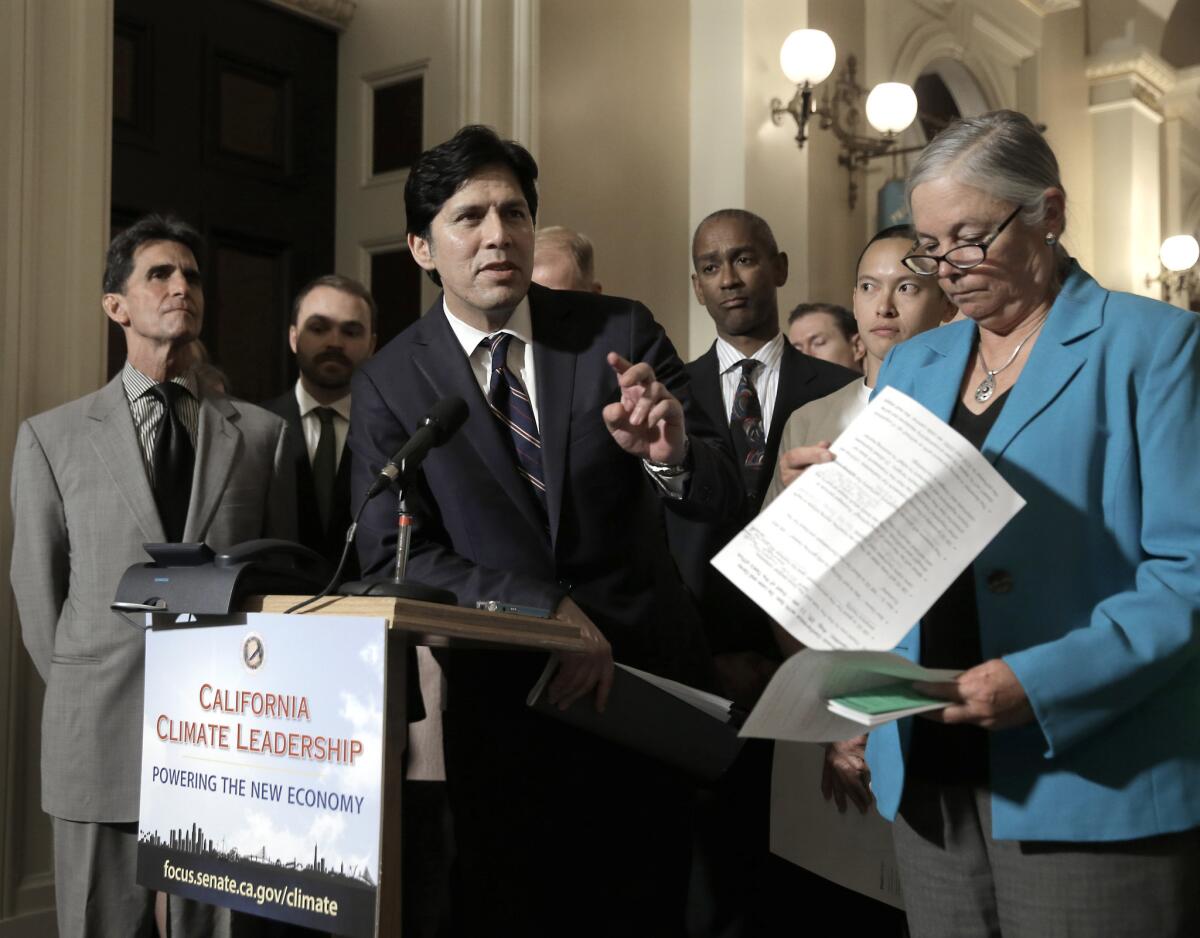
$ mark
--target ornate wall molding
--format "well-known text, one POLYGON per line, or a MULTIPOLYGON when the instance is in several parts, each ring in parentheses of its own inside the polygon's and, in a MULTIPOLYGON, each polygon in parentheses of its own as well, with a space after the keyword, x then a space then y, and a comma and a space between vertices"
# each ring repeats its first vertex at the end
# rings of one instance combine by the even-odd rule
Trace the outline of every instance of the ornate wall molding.
POLYGON ((1024 5, 1040 16, 1046 16, 1064 11, 1076 9, 1082 6, 1082 0, 1020 0, 1024 5))
POLYGON ((1123 50, 1091 57, 1085 72, 1091 91, 1091 106, 1104 106, 1123 100, 1136 100, 1159 115, 1163 112, 1163 99, 1172 92, 1177 82, 1177 70, 1153 53, 1144 49, 1123 50))
POLYGON ((926 22, 914 30, 900 45, 895 57, 891 74, 899 81, 914 83, 921 73, 938 60, 952 60, 961 64, 975 82, 987 108, 1010 107, 1016 105, 1006 91, 1003 79, 995 73, 994 64, 966 43, 959 32, 948 29, 946 24, 941 22, 926 22))
POLYGON ((1177 80, 1172 89, 1163 96, 1163 112, 1166 119, 1179 119, 1200 131, 1200 66, 1196 66, 1177 73, 1177 80))
POLYGON ((357 7, 357 0, 261 0, 271 5, 315 21, 338 31, 343 31, 349 26, 357 7))

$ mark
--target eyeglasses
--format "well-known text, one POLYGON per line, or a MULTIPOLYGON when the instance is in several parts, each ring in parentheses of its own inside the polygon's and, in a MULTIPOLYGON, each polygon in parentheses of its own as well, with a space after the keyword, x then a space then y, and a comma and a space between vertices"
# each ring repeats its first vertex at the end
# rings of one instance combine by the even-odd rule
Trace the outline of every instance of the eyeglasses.
POLYGON ((980 241, 960 245, 940 255, 920 254, 909 254, 902 259, 902 263, 910 270, 920 275, 929 276, 936 274, 943 260, 959 270, 966 270, 978 266, 984 262, 988 248, 1023 209, 1024 205, 1018 205, 1008 217, 989 235, 980 241))

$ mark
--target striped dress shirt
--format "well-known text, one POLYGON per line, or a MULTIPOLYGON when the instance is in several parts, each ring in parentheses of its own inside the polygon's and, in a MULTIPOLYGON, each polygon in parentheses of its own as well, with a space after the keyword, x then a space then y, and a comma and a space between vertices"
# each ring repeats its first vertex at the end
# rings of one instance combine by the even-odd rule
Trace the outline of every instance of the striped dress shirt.
MULTIPOLYGON (((139 443, 144 467, 152 488, 154 483, 153 457, 155 440, 164 412, 163 406, 155 396, 149 393, 157 383, 142 373, 127 361, 122 372, 122 380, 139 443)), ((180 398, 176 405, 178 414, 195 449, 199 416, 198 386, 190 370, 184 375, 173 378, 172 382, 181 385, 189 393, 180 398)))
MULTIPOLYGON (((764 437, 769 435, 779 381, 784 339, 783 334, 778 334, 750 357, 763 363, 753 371, 752 382, 759 399, 762 416, 764 437)), ((716 347, 723 399, 727 423, 731 413, 735 395, 742 376, 740 364, 746 357, 726 341, 718 337, 716 347)))

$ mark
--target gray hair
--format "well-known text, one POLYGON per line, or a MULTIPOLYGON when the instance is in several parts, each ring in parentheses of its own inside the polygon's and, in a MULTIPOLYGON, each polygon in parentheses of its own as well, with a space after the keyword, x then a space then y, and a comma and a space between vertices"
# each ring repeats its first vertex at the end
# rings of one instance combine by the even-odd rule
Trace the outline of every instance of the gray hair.
POLYGON ((594 277, 594 250, 591 241, 583 234, 563 226, 550 226, 538 229, 535 237, 535 254, 538 246, 566 250, 572 257, 579 272, 585 281, 591 282, 594 277))
POLYGON ((1019 220, 1026 225, 1036 225, 1045 217, 1045 189, 1057 188, 1065 192, 1057 159, 1039 129, 1026 115, 1010 110, 998 110, 975 117, 958 119, 939 132, 918 157, 906 181, 906 196, 911 217, 911 194, 920 184, 948 175, 997 199, 1024 207, 1019 220))

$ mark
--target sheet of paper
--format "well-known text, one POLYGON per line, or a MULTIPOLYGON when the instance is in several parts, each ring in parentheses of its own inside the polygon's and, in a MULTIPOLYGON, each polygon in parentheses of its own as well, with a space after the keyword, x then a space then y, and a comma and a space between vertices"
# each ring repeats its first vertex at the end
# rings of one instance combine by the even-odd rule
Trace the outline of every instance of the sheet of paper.
POLYGON ((805 646, 820 649, 892 649, 1025 502, 968 441, 911 398, 892 388, 885 388, 833 445, 836 461, 811 467, 712 560, 715 566, 805 646))
POLYGON ((782 743, 775 746, 772 780, 770 849, 776 855, 840 885, 898 908, 904 909, 890 826, 872 807, 865 816, 850 804, 844 814, 839 813, 834 803, 825 801, 820 791, 824 749, 814 744, 782 743))
POLYGON ((864 733, 866 729, 862 724, 830 712, 826 706, 828 699, 887 686, 899 680, 945 681, 953 679, 959 672, 953 670, 924 668, 898 655, 886 652, 826 651, 806 649, 791 656, 778 668, 738 735, 801 742, 826 742, 849 739, 864 733))

